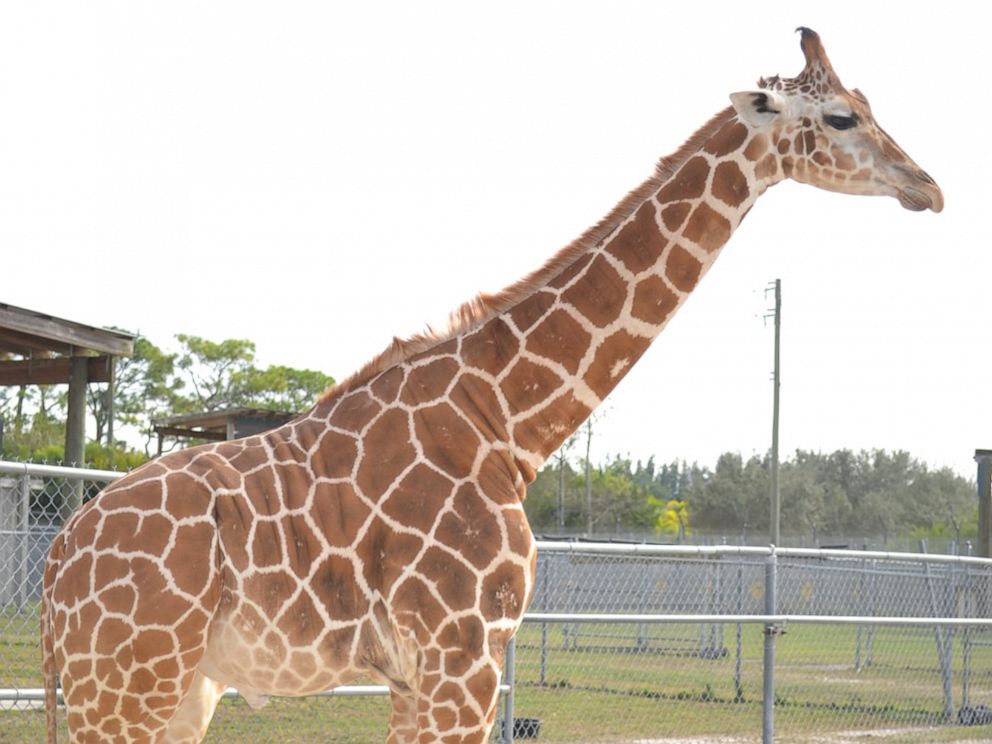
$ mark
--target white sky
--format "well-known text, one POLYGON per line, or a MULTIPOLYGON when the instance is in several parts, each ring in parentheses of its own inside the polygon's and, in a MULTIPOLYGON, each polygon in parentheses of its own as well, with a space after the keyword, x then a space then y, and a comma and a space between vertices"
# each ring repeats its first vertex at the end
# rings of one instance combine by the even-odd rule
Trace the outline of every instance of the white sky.
POLYGON ((479 290, 496 291, 524 274, 601 217, 666 154, 761 75, 796 75, 803 65, 796 25, 817 29, 844 83, 867 93, 878 120, 945 191, 943 214, 906 212, 893 199, 840 196, 787 182, 762 197, 695 294, 608 402, 595 431, 595 452, 712 463, 722 451, 765 452, 770 440, 772 332, 763 325, 765 283, 783 279, 782 449, 897 448, 972 477, 974 449, 992 447, 989 214, 988 30, 977 2, 632 2, 212 2, 121 2, 5 2, 0 13, 0 301, 96 325, 124 326, 170 348, 176 333, 255 340, 260 363, 312 368, 343 378, 399 335, 444 322, 448 312, 479 290))

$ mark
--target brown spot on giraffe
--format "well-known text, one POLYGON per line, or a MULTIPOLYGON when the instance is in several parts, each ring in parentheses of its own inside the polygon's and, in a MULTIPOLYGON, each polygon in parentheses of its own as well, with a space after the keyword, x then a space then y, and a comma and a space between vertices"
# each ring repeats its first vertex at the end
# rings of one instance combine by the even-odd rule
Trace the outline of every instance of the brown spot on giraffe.
POLYGON ((685 249, 678 245, 674 245, 669 253, 666 263, 666 276, 673 286, 682 292, 688 292, 692 290, 698 281, 703 265, 685 249))
POLYGON ((423 456, 434 466, 455 479, 467 478, 471 474, 481 442, 478 436, 467 421, 457 413, 457 408, 447 402, 419 410, 415 416, 415 434, 422 448, 423 456))
POLYGON ((660 276, 654 275, 647 278, 638 283, 635 289, 634 302, 632 308, 633 317, 655 325, 665 322, 678 305, 678 298, 660 276))
POLYGON ((481 377, 470 372, 463 372, 459 378, 459 383, 451 392, 449 399, 464 419, 487 440, 505 441, 507 437, 506 424, 497 417, 492 415, 492 411, 499 411, 501 407, 497 392, 492 385, 481 377))
POLYGON ((726 161, 718 165, 715 170, 712 190, 713 196, 729 206, 736 207, 743 203, 750 193, 747 178, 736 163, 732 161, 726 161))
POLYGON ((579 256, 575 261, 570 263, 555 276, 549 279, 547 286, 552 289, 558 290, 567 287, 574 281, 576 277, 582 274, 594 257, 592 253, 579 256))
POLYGON ((437 539, 451 550, 461 550, 466 560, 479 570, 485 569, 497 557, 500 538, 499 522, 484 500, 475 489, 469 486, 463 486, 457 491, 452 504, 452 509, 443 516, 436 532, 437 539))
POLYGON ((322 483, 315 484, 310 504, 310 515, 315 525, 321 532, 321 536, 330 547, 343 548, 352 545, 371 512, 370 507, 360 498, 352 485, 348 483, 322 483))
POLYGON ((682 232, 683 237, 687 238, 706 251, 711 253, 720 249, 728 240, 732 230, 731 226, 727 219, 703 201, 694 210, 682 232))
POLYGON ((437 547, 430 547, 418 563, 416 569, 421 575, 435 577, 433 582, 438 594, 449 609, 456 612, 471 609, 476 603, 476 574, 465 563, 462 559, 451 552, 437 547))
POLYGON ((739 121, 730 120, 704 145, 704 150, 718 158, 722 158, 737 151, 747 141, 749 133, 747 127, 739 121))
MULTIPOLYGON (((589 405, 578 399, 573 392, 569 392, 549 399, 548 403, 520 422, 514 428, 513 435, 516 442, 527 451, 539 453, 544 458, 550 456, 572 432, 576 430, 591 412, 589 405)), ((532 481, 534 476, 524 476, 528 483, 532 481)), ((513 499, 509 493, 503 492, 506 499, 513 499)), ((495 496, 490 496, 495 500, 500 500, 495 496)))
POLYGON ((385 372, 372 382, 370 389, 372 395, 384 404, 394 404, 404 380, 405 374, 402 368, 393 368, 385 372))
POLYGON ((759 160, 768 150, 769 146, 768 139, 764 134, 758 133, 749 141, 743 152, 745 158, 753 162, 759 160))
POLYGON ((526 332, 545 315, 556 302, 558 296, 548 291, 538 291, 509 310, 508 314, 515 326, 522 332, 526 332))
POLYGON ((366 497, 376 500, 417 458, 417 453, 411 440, 410 415, 404 410, 392 408, 385 411, 369 429, 365 437, 355 482, 366 497))
POLYGON ((618 365, 618 360, 633 359, 643 355, 651 340, 641 336, 635 336, 623 329, 614 333, 601 343, 594 358, 585 375, 585 382, 600 398, 604 398, 615 386, 619 378, 629 370, 630 364, 618 365))
POLYGON ((582 358, 591 341, 590 335, 575 318, 563 309, 556 309, 531 331, 525 348, 536 353, 541 353, 547 358, 563 367, 572 375, 577 372, 582 358))
POLYGON ((648 200, 635 213, 633 219, 623 226, 607 248, 608 252, 623 263, 630 272, 640 273, 654 266, 659 259, 667 243, 665 239, 660 233, 657 223, 655 205, 648 200))
POLYGON ((400 482, 382 504, 382 513, 402 524, 411 526, 422 532, 429 532, 441 508, 452 489, 453 481, 433 468, 423 464, 417 464, 400 482))
POLYGON ((618 318, 627 289, 627 284, 616 270, 603 255, 597 255, 582 276, 562 294, 562 300, 568 303, 597 327, 605 327, 618 318))
POLYGON ((498 317, 467 337, 462 341, 461 357, 465 364, 493 375, 499 374, 514 357, 519 346, 519 342, 507 323, 498 317))
POLYGON ((779 164, 778 160, 772 153, 766 156, 756 165, 754 173, 756 178, 763 180, 770 180, 777 177, 779 169, 779 164))
POLYGON ((449 387, 454 380, 461 368, 461 364, 452 357, 444 357, 412 369, 408 374, 399 399, 407 405, 416 406, 435 401, 445 396, 449 387))
POLYGON ((662 219, 667 229, 673 232, 683 225, 692 208, 691 204, 687 202, 679 202, 666 206, 661 213, 662 219))
POLYGON ((500 390, 505 398, 512 413, 527 410, 547 399, 551 394, 561 386, 562 378, 549 368, 526 359, 519 359, 511 369, 500 385, 500 390))
POLYGON ((710 170, 709 164, 704 157, 697 156, 689 159, 679 170, 672 179, 663 186, 658 193, 658 201, 664 204, 681 200, 694 199, 703 196, 710 170))

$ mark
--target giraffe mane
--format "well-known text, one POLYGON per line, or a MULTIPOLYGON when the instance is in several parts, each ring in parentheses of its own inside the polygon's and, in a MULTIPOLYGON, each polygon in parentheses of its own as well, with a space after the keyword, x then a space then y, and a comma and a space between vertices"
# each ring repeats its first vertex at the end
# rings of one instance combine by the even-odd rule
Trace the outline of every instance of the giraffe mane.
POLYGON ((395 336, 389 346, 349 377, 330 387, 320 397, 317 403, 328 403, 363 385, 379 374, 418 355, 479 327, 493 318, 507 311, 545 285, 580 257, 607 237, 668 180, 688 158, 699 150, 707 140, 736 115, 733 107, 728 107, 714 116, 683 143, 675 152, 660 159, 653 174, 640 185, 628 193, 608 214, 571 243, 560 250, 540 268, 495 294, 481 293, 450 313, 447 330, 437 331, 429 326, 425 331, 404 339, 395 336))

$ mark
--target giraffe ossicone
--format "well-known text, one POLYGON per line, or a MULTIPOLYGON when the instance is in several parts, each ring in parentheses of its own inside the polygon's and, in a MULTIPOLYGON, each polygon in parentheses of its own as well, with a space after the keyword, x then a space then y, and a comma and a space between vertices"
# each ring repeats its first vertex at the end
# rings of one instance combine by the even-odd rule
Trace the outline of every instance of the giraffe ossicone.
POLYGON ((536 470, 622 379, 696 286, 760 193, 786 177, 836 191, 895 196, 906 209, 940 211, 944 200, 937 186, 876 123, 862 93, 843 88, 815 32, 801 28, 806 65, 797 78, 764 77, 755 90, 730 95, 732 104, 705 124, 599 223, 536 272, 498 295, 482 297, 459 310, 448 333, 400 341, 289 424, 261 435, 167 454, 112 484, 71 518, 53 542, 43 581, 42 637, 49 742, 55 742, 55 680, 62 684, 72 742, 200 742, 226 686, 235 686, 255 705, 272 695, 307 695, 371 674, 392 690, 388 742, 484 742, 494 722, 505 646, 518 628, 532 592, 536 555, 522 503, 536 470))

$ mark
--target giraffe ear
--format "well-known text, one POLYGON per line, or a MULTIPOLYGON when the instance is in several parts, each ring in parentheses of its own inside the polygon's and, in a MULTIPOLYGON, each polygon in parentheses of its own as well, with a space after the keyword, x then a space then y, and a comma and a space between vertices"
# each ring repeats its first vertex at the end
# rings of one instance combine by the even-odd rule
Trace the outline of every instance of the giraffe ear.
POLYGON ((760 127, 769 123, 784 110, 786 103, 785 99, 776 92, 767 90, 740 91, 729 95, 733 106, 742 120, 753 126, 760 127))

